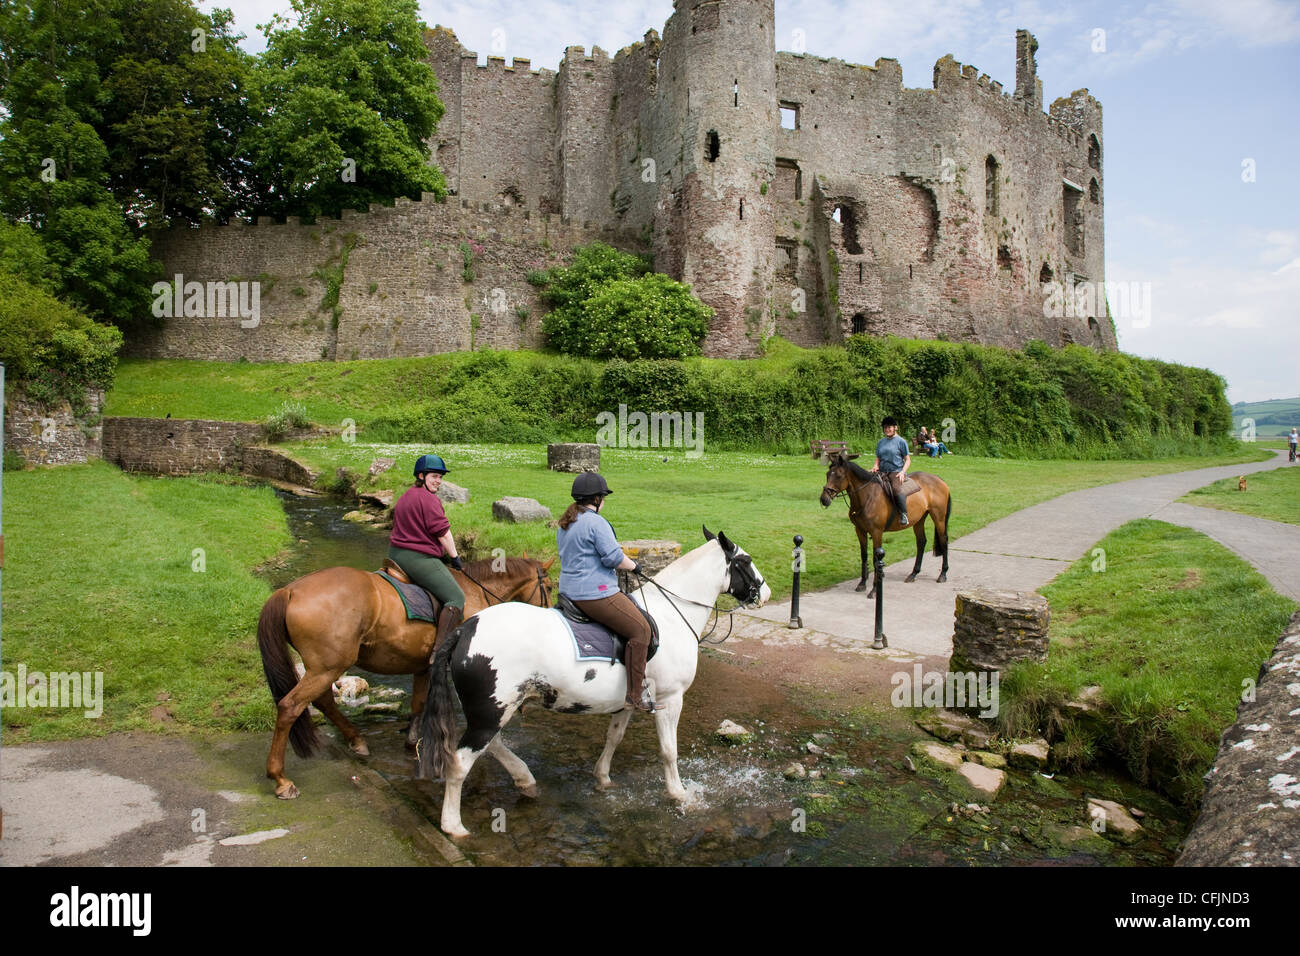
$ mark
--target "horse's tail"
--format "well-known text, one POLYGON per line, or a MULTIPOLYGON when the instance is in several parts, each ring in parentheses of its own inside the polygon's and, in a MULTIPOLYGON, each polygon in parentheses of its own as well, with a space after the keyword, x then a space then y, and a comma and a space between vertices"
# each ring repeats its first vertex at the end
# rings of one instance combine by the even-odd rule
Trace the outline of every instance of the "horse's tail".
POLYGON ((940 557, 946 555, 948 539, 948 523, 950 518, 952 507, 952 496, 950 488, 947 496, 944 525, 941 531, 936 530, 935 540, 933 554, 940 557))
POLYGON ((418 763, 417 778, 432 779, 444 777, 455 755, 454 735, 456 731, 452 701, 452 687, 450 671, 450 657, 463 637, 472 636, 477 624, 477 617, 471 619, 448 634, 438 646, 430 666, 426 703, 423 710, 417 752, 418 763))
MULTIPOLYGON (((288 651, 288 632, 286 624, 286 614, 290 596, 289 588, 281 588, 274 593, 264 606, 258 621, 258 643, 261 654, 265 676, 276 705, 296 686, 299 680, 288 651)), ((320 738, 308 709, 304 709, 290 729, 290 741, 295 753, 301 757, 310 757, 320 747, 320 738)))

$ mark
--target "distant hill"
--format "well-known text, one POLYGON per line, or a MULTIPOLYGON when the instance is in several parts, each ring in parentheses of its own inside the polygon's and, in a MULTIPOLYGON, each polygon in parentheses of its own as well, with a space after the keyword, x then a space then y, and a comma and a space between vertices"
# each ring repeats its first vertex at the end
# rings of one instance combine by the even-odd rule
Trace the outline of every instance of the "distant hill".
POLYGON ((1243 419, 1248 418, 1254 419, 1257 437, 1278 437, 1289 433, 1292 427, 1300 427, 1300 397, 1284 399, 1277 399, 1260 402, 1239 402, 1232 406, 1234 430, 1240 431, 1243 419))

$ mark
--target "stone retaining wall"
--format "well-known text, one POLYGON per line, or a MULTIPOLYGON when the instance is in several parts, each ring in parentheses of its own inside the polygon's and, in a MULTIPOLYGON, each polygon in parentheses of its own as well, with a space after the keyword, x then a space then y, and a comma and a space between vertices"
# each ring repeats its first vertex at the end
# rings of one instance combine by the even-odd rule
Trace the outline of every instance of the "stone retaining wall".
POLYGON ((82 463, 101 454, 102 428, 100 413, 103 405, 104 392, 88 389, 85 394, 86 413, 79 417, 74 413, 70 403, 65 400, 53 406, 31 400, 18 388, 8 384, 6 388, 4 415, 4 450, 18 452, 30 464, 51 465, 82 463))
POLYGON ((1185 841, 1177 866, 1300 866, 1300 611, 1292 617, 1270 660, 1262 666, 1252 699, 1241 702, 1236 723, 1223 733, 1217 758, 1206 778, 1206 788, 1200 814, 1185 841))
MULTIPOLYGON (((168 475, 181 475, 209 471, 232 471, 310 486, 317 477, 314 472, 274 449, 258 446, 266 439, 261 425, 252 423, 200 420, 110 417, 103 420, 103 458, 125 470, 168 475)), ((311 433, 315 430, 306 429, 288 433, 290 438, 311 433)))

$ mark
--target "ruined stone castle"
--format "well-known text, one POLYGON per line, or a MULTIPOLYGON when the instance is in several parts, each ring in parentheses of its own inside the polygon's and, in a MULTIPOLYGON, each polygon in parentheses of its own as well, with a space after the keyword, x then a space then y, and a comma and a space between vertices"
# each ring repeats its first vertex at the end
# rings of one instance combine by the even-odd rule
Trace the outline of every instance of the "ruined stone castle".
POLYGON ((452 195, 442 204, 429 195, 309 224, 295 221, 172 229, 154 237, 167 277, 200 282, 257 281, 261 295, 258 321, 250 323, 188 301, 159 331, 131 343, 135 355, 293 361, 422 355, 481 347, 516 348, 542 345, 541 306, 527 272, 564 262, 574 246, 599 239, 632 251, 653 252, 656 269, 687 283, 716 313, 704 346, 709 356, 750 357, 773 332, 803 346, 831 343, 861 332, 1018 346, 1032 339, 1116 348, 1103 297, 1085 314, 1045 317, 1045 283, 1104 282, 1101 105, 1083 89, 1044 110, 1033 36, 1019 30, 1014 91, 947 56, 935 63, 932 89, 904 89, 899 62, 883 58, 868 66, 775 50, 774 0, 677 0, 667 26, 613 55, 570 46, 557 72, 491 56, 484 67, 445 27, 428 31, 426 41, 446 112, 430 144, 430 160, 442 168, 452 195))

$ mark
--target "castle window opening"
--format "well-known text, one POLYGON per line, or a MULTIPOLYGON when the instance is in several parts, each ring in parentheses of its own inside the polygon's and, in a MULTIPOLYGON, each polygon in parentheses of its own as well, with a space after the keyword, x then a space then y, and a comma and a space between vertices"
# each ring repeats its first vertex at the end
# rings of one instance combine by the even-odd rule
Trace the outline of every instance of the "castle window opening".
POLYGON ((778 238, 776 241, 775 270, 777 274, 788 274, 792 275, 797 271, 798 259, 798 240, 778 238))
POLYGON ((1089 198, 1091 203, 1096 204, 1100 203, 1100 187, 1095 177, 1090 181, 1089 190, 1089 198))
POLYGON ((986 160, 986 213, 995 216, 999 215, 999 164, 993 156, 989 155, 986 160))
POLYGON ((1093 343, 1094 347, 1101 349, 1103 346, 1103 342, 1100 325, 1095 317, 1089 317, 1088 322, 1089 330, 1092 336, 1093 343))
POLYGON ((720 153, 720 139, 717 130, 710 130, 707 135, 706 146, 706 160, 711 163, 716 161, 720 153))
POLYGON ((863 263, 859 262, 858 265, 858 283, 862 285, 863 279, 863 263))
POLYGON ((866 332, 866 318, 864 314, 860 312, 853 315, 852 320, 852 334, 862 334, 866 332))
POLYGON ((1039 283, 1043 285, 1051 283, 1053 279, 1053 272, 1050 266, 1045 262, 1040 270, 1039 279, 1039 283))
POLYGON ((738 78, 733 80, 733 105, 738 107, 738 78))
POLYGON ((1004 245, 999 245, 997 251, 997 264, 1000 269, 1006 269, 1010 270, 1012 267, 1012 258, 1008 246, 1004 245))
POLYGON ((1100 172, 1100 154, 1101 156, 1100 144, 1095 134, 1090 134, 1088 141, 1088 163, 1089 167, 1100 172))
POLYGON ((790 200, 798 200, 802 198, 802 190, 801 171, 796 161, 787 159, 777 159, 775 163, 776 171, 776 180, 775 184, 776 198, 790 200))
POLYGON ((858 235, 858 226, 855 203, 846 202, 836 207, 836 221, 840 222, 842 242, 847 253, 854 255, 860 255, 863 251, 858 235))
POLYGON ((800 109, 799 104, 788 102, 780 102, 779 107, 781 118, 781 127, 784 129, 797 131, 800 127, 799 122, 799 113, 800 109))
POLYGON ((743 221, 744 209, 744 200, 740 198, 739 203, 739 219, 743 221))
POLYGON ((1084 245, 1082 211, 1079 206, 1079 200, 1082 192, 1071 183, 1067 182, 1063 187, 1062 197, 1063 203, 1063 225, 1066 250, 1073 255, 1080 256, 1084 255, 1084 245))

